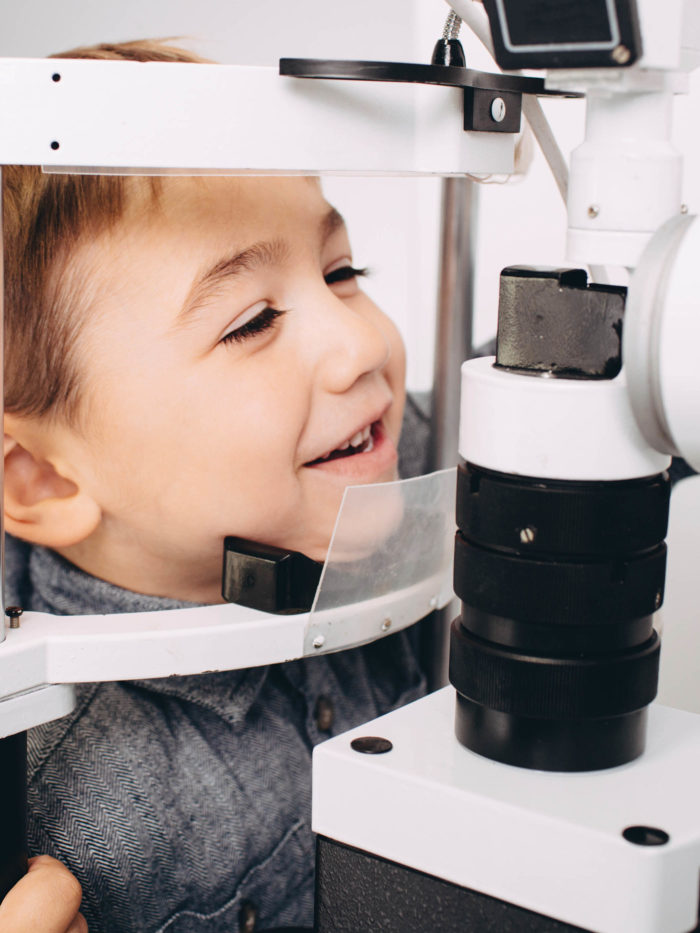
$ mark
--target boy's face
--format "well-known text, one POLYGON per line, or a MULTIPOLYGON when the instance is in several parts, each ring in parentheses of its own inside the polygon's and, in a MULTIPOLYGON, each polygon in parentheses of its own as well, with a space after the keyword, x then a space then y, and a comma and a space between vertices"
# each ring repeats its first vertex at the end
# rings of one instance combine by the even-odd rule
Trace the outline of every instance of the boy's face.
POLYGON ((92 536, 61 551, 87 570, 130 589, 178 598, 208 601, 219 600, 222 540, 228 533, 298 550, 320 560, 324 557, 345 486, 387 481, 396 477, 396 448, 404 404, 404 352, 396 328, 358 287, 346 230, 312 178, 252 178, 166 179, 158 205, 134 204, 116 230, 82 249, 75 265, 91 284, 92 311, 79 338, 85 429, 68 436, 72 456, 80 462, 80 484, 99 504, 103 518, 92 536))

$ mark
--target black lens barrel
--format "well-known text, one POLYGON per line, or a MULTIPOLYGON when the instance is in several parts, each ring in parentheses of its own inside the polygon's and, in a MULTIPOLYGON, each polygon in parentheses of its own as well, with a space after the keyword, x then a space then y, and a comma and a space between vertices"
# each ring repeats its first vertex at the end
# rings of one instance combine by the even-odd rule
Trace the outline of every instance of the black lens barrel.
MULTIPOLYGON (((464 463, 458 471, 454 588, 463 608, 451 631, 450 679, 457 691, 456 734, 463 745, 489 758, 519 766, 556 771, 586 771, 623 764, 643 753, 647 707, 657 693, 659 646, 651 616, 663 603, 670 482, 666 474, 609 481, 579 481, 570 477, 540 478, 498 472, 496 463, 464 463)), ((558 380, 597 382, 614 379, 622 368, 621 344, 626 288, 588 283, 586 270, 516 266, 501 273, 496 368, 506 374, 514 392, 513 374, 525 380, 547 376, 553 388, 558 380)), ((545 436, 540 427, 532 436, 540 443, 557 445, 556 427, 545 436)), ((582 421, 581 430, 593 445, 596 425, 582 421)))
POLYGON ((457 522, 454 579, 455 592, 462 602, 462 616, 452 624, 449 680, 458 691, 457 736, 469 748, 502 762, 547 770, 587 770, 614 766, 639 755, 644 747, 646 707, 656 695, 660 643, 652 627, 652 615, 663 601, 670 480, 665 474, 620 482, 567 482, 500 474, 465 462, 458 469, 457 522))

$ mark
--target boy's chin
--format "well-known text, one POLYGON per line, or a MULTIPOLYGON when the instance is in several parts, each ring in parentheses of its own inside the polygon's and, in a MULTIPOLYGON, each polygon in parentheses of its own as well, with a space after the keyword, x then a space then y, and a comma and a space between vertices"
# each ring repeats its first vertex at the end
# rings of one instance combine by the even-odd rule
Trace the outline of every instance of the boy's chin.
POLYGON ((366 560, 379 551, 397 530, 403 517, 403 500, 400 488, 386 479, 382 484, 355 486, 348 488, 324 540, 306 543, 294 549, 299 550, 315 561, 324 562, 328 555, 333 563, 343 563, 366 560))

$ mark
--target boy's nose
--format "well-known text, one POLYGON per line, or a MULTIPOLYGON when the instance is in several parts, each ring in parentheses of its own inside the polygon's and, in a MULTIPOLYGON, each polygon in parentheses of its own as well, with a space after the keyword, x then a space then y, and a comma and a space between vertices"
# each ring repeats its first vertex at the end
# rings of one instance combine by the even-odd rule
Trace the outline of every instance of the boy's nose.
POLYGON ((364 375, 383 370, 389 360, 391 349, 388 336, 374 320, 362 311, 351 308, 341 300, 334 297, 327 302, 324 310, 323 339, 319 345, 319 370, 326 391, 337 393, 345 392, 364 375))

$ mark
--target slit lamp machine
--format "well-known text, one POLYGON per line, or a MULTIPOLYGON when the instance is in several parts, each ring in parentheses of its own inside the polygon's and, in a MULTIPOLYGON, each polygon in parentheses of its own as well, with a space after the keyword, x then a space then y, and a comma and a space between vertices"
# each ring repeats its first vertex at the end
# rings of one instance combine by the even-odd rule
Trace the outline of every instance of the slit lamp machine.
MULTIPOLYGON (((331 931, 594 931, 598 933, 685 933, 698 927, 700 864, 700 717, 656 704, 660 644, 652 618, 663 602, 671 457, 700 468, 700 380, 698 376, 700 226, 681 206, 682 159, 671 144, 672 98, 688 91, 689 73, 700 64, 700 3, 687 0, 450 0, 447 24, 430 63, 282 59, 278 68, 66 60, 0 59, 0 164, 41 164, 47 172, 166 174, 280 174, 439 175, 446 179, 443 223, 457 208, 448 185, 465 176, 512 172, 515 138, 525 115, 568 202, 567 268, 508 267, 500 279, 497 355, 463 363, 459 417, 459 467, 381 489, 356 487, 347 491, 333 542, 382 496, 400 496, 402 504, 401 548, 391 539, 376 548, 360 589, 349 590, 332 546, 323 568, 294 555, 227 540, 224 569, 226 604, 164 613, 58 618, 8 607, 0 649, 0 766, 4 803, 0 826, 0 880, 3 894, 24 871, 24 732, 73 709, 72 683, 186 674, 273 663, 361 644, 401 629, 458 598, 450 633, 449 687, 320 746, 314 754, 313 827, 318 836, 316 930, 331 931), (586 135, 566 166, 539 105, 546 96, 586 97, 586 135), (498 62, 491 74, 469 68, 458 39, 460 21, 476 33, 498 62), (615 280, 614 268, 628 269, 630 286, 615 280)), ((435 400, 436 435, 460 393, 455 379, 435 400)), ((457 236, 443 242, 460 276, 457 236)))

